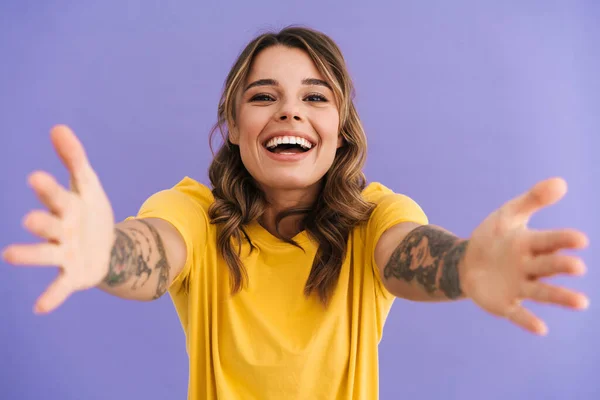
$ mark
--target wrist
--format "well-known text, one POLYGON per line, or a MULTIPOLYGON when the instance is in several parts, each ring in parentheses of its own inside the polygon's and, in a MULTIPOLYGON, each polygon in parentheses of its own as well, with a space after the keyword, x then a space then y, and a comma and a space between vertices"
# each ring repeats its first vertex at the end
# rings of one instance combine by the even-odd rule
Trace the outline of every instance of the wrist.
POLYGON ((467 240, 457 239, 452 246, 447 252, 444 257, 442 271, 439 280, 439 286, 441 290, 448 299, 459 299, 465 297, 464 288, 464 282, 466 273, 464 259, 467 246, 469 242, 467 240))
POLYGON ((464 297, 469 298, 471 297, 472 290, 473 273, 474 269, 473 267, 477 264, 474 260, 472 248, 469 246, 470 244, 469 240, 465 240, 463 243, 464 248, 464 252, 458 266, 458 273, 460 284, 461 291, 464 297))

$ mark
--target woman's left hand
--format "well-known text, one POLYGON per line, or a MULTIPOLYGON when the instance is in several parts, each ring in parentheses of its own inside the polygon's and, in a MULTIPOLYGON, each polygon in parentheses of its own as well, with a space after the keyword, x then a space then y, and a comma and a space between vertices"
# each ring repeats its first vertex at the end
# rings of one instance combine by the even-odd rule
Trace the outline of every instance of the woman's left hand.
POLYGON ((579 257, 560 253, 564 249, 580 249, 586 247, 588 242, 586 235, 579 231, 571 229, 540 231, 528 229, 527 224, 533 213, 560 200, 566 194, 567 188, 566 182, 558 177, 540 182, 527 192, 509 201, 490 215, 474 230, 469 242, 460 271, 460 279, 463 292, 479 306, 491 314, 506 318, 527 330, 537 334, 546 334, 547 328, 544 322, 523 306, 521 302, 527 299, 542 303, 559 305, 574 309, 585 309, 589 303, 586 296, 566 288, 552 285, 541 280, 560 274, 579 275, 585 274, 585 264, 579 257))

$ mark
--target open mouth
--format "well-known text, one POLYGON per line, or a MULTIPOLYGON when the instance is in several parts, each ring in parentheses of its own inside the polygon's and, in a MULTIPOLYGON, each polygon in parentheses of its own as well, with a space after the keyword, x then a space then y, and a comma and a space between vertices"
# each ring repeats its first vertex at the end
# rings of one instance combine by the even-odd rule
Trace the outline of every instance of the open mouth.
POLYGON ((269 151, 276 154, 295 154, 304 153, 310 150, 314 145, 309 141, 303 138, 295 137, 289 137, 279 137, 273 138, 268 141, 264 144, 265 148, 269 151))

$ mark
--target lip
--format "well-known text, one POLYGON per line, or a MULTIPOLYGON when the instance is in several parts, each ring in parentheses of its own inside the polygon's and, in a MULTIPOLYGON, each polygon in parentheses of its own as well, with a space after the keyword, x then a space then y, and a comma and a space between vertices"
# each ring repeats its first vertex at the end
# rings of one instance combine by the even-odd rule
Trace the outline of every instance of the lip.
POLYGON ((262 146, 266 148, 266 144, 270 140, 275 137, 284 136, 293 136, 303 138, 312 144, 311 151, 317 144, 317 140, 313 139, 308 135, 304 133, 296 131, 278 131, 267 135, 262 141, 262 146))
POLYGON ((309 150, 305 152, 299 153, 292 153, 286 154, 278 153, 274 153, 268 150, 265 146, 261 146, 264 152, 266 152, 267 156, 273 160, 283 162, 295 162, 300 161, 306 158, 315 148, 314 146, 309 150))

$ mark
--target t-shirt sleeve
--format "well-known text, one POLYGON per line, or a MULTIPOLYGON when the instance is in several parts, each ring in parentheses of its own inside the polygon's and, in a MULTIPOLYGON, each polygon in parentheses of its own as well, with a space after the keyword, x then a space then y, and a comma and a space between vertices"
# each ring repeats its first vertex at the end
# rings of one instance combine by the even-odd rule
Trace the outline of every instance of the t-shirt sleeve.
POLYGON ((174 226, 183 238, 187 252, 185 265, 182 270, 173 280, 169 288, 170 291, 179 291, 184 281, 192 274, 197 256, 204 253, 208 234, 208 217, 201 203, 195 197, 193 188, 184 180, 174 187, 155 193, 143 202, 136 216, 129 217, 125 220, 137 218, 161 218, 174 226))
POLYGON ((383 293, 389 295, 383 284, 378 267, 375 261, 375 248, 379 240, 384 232, 396 224, 404 222, 413 222, 424 225, 429 224, 428 219, 422 208, 411 198, 405 195, 395 193, 391 191, 381 196, 376 202, 377 205, 372 214, 367 226, 366 238, 367 238, 367 252, 375 276, 383 293))

